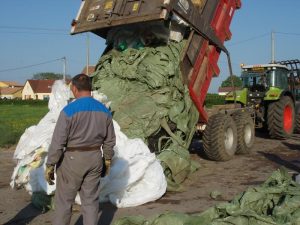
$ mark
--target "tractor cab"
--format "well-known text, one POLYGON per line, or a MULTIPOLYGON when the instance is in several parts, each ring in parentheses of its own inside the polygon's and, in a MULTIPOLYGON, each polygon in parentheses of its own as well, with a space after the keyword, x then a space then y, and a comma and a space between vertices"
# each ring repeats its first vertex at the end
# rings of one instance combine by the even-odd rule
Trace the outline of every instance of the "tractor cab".
POLYGON ((287 67, 283 65, 275 64, 265 64, 265 65, 243 66, 242 67, 242 73, 241 78, 243 82, 243 86, 244 88, 248 88, 250 93, 253 92, 264 92, 268 91, 271 87, 283 89, 289 89, 288 78, 289 71, 287 67))
POLYGON ((262 104, 266 100, 278 100, 283 91, 290 91, 292 86, 289 82, 290 71, 287 66, 275 63, 270 64, 252 65, 242 65, 241 68, 242 69, 241 78, 243 85, 241 91, 237 91, 235 95, 233 91, 226 96, 226 101, 229 102, 237 101, 238 102, 245 106, 262 104), (237 97, 234 99, 235 96, 237 97))
POLYGON ((254 97, 262 97, 267 98, 264 100, 277 100, 282 94, 289 95, 296 101, 300 101, 300 70, 296 65, 300 64, 299 60, 291 60, 287 61, 282 61, 271 64, 257 65, 252 65, 242 66, 242 71, 241 78, 243 82, 243 88, 247 89, 248 100, 250 100, 254 97))
POLYGON ((291 87, 288 77, 290 72, 288 68, 284 65, 276 64, 266 64, 262 65, 258 65, 242 66, 242 73, 241 78, 243 82, 243 87, 246 92, 247 100, 246 100, 248 105, 253 105, 262 104, 263 101, 269 99, 275 100, 279 99, 282 92, 286 91, 290 91, 291 87))

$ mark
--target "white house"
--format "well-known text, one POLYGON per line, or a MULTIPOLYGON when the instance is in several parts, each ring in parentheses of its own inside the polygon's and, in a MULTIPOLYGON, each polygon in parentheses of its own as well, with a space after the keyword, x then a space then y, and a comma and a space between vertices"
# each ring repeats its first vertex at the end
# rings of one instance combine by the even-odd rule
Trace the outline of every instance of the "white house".
POLYGON ((228 93, 233 91, 233 90, 237 91, 242 89, 239 87, 234 87, 236 88, 230 87, 219 87, 218 92, 218 93, 220 96, 224 96, 228 94, 228 93))
POLYGON ((49 99, 51 91, 52 86, 55 80, 27 80, 23 89, 22 94, 22 100, 32 99, 37 100, 44 100, 49 99))

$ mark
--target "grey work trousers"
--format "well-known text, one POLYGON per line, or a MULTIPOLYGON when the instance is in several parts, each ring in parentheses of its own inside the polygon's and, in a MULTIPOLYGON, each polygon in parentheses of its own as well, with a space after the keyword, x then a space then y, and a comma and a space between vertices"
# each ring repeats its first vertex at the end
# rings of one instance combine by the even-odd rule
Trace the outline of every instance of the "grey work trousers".
POLYGON ((57 175, 55 198, 55 209, 53 223, 55 225, 69 225, 70 223, 72 212, 72 208, 77 192, 79 192, 81 203, 81 210, 84 225, 97 225, 98 221, 99 202, 100 186, 100 179, 103 166, 102 159, 102 155, 100 150, 96 150, 94 151, 90 151, 82 152, 84 151, 65 152, 61 163, 57 169, 56 173, 57 175))

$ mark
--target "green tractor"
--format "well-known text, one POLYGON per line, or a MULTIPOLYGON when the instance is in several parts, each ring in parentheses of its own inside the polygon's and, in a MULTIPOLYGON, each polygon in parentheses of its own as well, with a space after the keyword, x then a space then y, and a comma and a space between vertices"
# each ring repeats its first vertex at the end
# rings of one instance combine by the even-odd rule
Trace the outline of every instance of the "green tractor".
POLYGON ((226 97, 226 103, 231 103, 235 102, 240 104, 244 107, 252 107, 255 111, 255 122, 256 128, 261 128, 266 127, 271 138, 282 139, 288 138, 295 132, 300 132, 300 68, 298 68, 300 64, 300 60, 287 60, 268 64, 258 65, 242 65, 242 73, 241 78, 243 82, 243 86, 242 90, 228 93, 226 97))

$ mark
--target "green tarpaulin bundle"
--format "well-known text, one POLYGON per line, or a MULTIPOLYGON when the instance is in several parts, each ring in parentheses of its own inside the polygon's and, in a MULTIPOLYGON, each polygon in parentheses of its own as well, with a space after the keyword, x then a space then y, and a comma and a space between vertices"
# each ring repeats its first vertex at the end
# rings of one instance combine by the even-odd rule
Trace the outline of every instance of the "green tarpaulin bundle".
POLYGON ((300 225, 300 185, 294 181, 285 169, 281 168, 273 173, 261 186, 248 188, 248 190, 237 196, 230 202, 222 203, 212 207, 200 214, 194 215, 189 215, 181 213, 176 213, 170 212, 159 215, 149 219, 148 220, 140 216, 134 217, 125 217, 115 222, 114 225, 197 225, 300 225))
POLYGON ((149 146, 151 150, 156 152, 163 165, 168 182, 168 190, 178 190, 179 186, 185 179, 195 168, 187 151, 195 131, 195 125, 198 119, 198 113, 190 98, 187 86, 183 84, 179 66, 180 56, 186 42, 185 40, 179 43, 171 43, 165 46, 153 47, 147 47, 140 49, 129 48, 121 52, 116 50, 112 50, 100 58, 93 76, 93 89, 105 94, 111 102, 111 109, 113 113, 113 118, 117 121, 120 126, 122 131, 130 138, 140 138, 149 146))

